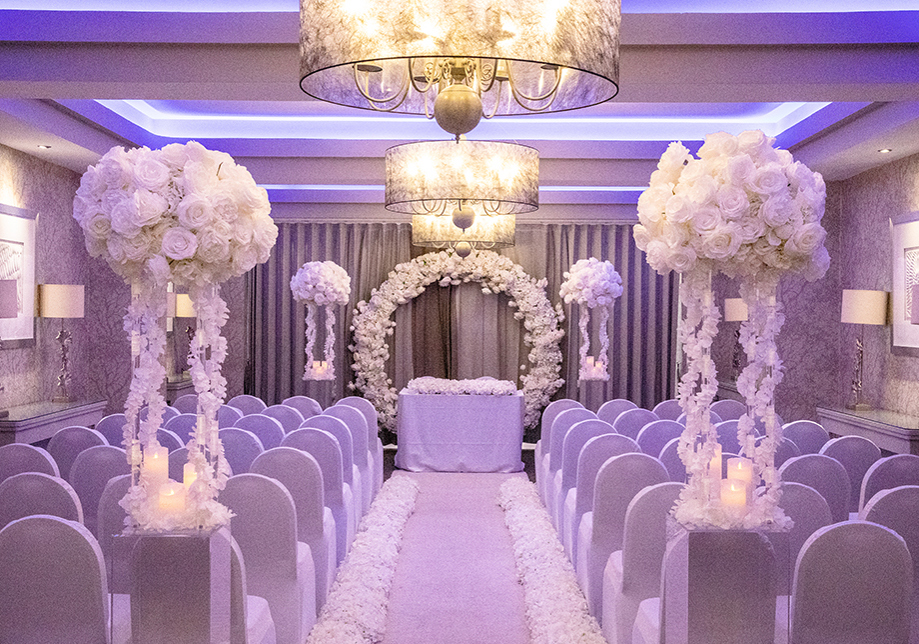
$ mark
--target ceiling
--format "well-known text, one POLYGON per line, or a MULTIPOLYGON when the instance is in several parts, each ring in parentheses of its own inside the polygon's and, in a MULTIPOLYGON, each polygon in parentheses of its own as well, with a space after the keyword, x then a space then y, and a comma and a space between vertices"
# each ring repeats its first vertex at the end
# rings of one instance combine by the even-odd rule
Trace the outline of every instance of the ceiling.
MULTIPOLYGON (((434 123, 420 117, 382 115, 313 101, 298 87, 298 2, 294 0, 0 0, 0 143, 81 172, 114 145, 160 146, 192 139, 235 156, 269 192, 275 218, 295 220, 404 220, 383 208, 384 154, 387 147, 412 140, 448 138, 434 123)), ((620 93, 612 101, 586 110, 550 115, 498 118, 482 123, 468 137, 522 142, 540 150, 540 209, 519 221, 634 221, 636 201, 669 141, 680 140, 695 150, 709 132, 761 129, 828 180, 841 180, 892 160, 919 153, 919 7, 916 0, 760 0, 757 14, 744 13, 738 0, 623 0, 620 93)))

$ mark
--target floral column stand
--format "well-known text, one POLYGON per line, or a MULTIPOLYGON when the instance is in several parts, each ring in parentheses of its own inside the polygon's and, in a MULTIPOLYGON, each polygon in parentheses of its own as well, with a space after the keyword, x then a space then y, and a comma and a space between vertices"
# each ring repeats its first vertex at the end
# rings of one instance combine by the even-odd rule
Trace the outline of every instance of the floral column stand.
POLYGON ((611 311, 616 298, 620 297, 623 291, 621 277, 609 261, 601 261, 595 258, 578 260, 564 275, 565 280, 560 288, 560 297, 567 303, 576 302, 579 306, 579 328, 582 341, 579 352, 579 381, 596 380, 609 381, 608 363, 609 347, 608 324, 611 311), (599 308, 599 322, 598 333, 600 348, 598 357, 589 356, 590 340, 589 328, 590 309, 599 308))
POLYGON ((295 299, 305 303, 306 308, 305 331, 306 335, 304 380, 335 380, 334 328, 336 320, 334 305, 347 305, 350 295, 350 278, 344 269, 332 261, 314 261, 305 263, 291 279, 290 286, 295 299), (313 361, 313 350, 316 339, 316 319, 319 306, 325 309, 325 336, 323 360, 313 361))

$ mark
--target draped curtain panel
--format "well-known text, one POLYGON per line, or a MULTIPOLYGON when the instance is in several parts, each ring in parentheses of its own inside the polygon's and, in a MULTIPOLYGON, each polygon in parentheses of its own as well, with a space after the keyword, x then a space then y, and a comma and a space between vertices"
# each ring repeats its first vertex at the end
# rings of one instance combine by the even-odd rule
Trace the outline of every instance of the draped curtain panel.
MULTIPOLYGON (((250 340, 252 369, 246 390, 272 403, 296 394, 310 395, 325 406, 352 392, 346 386, 354 380, 348 346, 354 305, 385 281, 390 270, 424 251, 412 247, 409 224, 281 223, 277 244, 269 261, 251 273, 250 308, 254 322, 250 340), (293 300, 288 280, 305 261, 335 260, 352 278, 351 304, 339 308, 336 344, 336 381, 304 382, 304 306, 293 300)), ((517 227, 516 246, 501 251, 537 279, 547 278, 549 300, 556 303, 564 272, 577 260, 592 257, 612 262, 623 278, 624 293, 617 301, 610 323, 610 381, 577 383, 579 336, 577 307, 565 306, 562 377, 567 381, 556 397, 574 398, 595 411, 606 399, 627 398, 646 409, 673 395, 678 291, 675 277, 660 277, 650 269, 633 243, 630 226, 591 224, 522 224, 517 227)), ((398 390, 411 378, 424 375, 454 378, 473 378, 485 375, 518 381, 528 360, 522 330, 505 295, 483 294, 476 284, 443 287, 432 285, 421 295, 397 309, 387 372, 398 390)), ((591 318, 591 355, 599 352, 595 315, 591 318)))

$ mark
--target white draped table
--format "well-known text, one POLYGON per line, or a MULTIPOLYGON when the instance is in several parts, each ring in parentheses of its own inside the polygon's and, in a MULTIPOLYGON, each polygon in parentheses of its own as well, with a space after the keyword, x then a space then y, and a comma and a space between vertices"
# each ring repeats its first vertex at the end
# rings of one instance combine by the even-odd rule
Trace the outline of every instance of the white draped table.
POLYGON ((411 471, 466 472, 516 472, 524 470, 521 455, 523 434, 524 400, 522 392, 509 396, 425 394, 407 393, 403 391, 399 396, 397 429, 398 433, 398 447, 394 463, 398 468, 411 471))

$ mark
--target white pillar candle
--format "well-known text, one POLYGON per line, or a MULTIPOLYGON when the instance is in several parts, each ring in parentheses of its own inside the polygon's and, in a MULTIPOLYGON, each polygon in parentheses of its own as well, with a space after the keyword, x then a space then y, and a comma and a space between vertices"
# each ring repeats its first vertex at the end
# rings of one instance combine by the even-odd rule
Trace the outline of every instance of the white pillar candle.
POLYGON ((595 360, 593 356, 587 356, 586 359, 586 366, 590 369, 594 368, 595 360))
POLYGON ((144 454, 143 468, 146 479, 153 489, 157 489, 159 486, 168 481, 168 450, 164 447, 157 445, 146 447, 144 454))
POLYGON ((728 478, 722 480, 720 486, 720 499, 723 506, 729 511, 742 511, 746 509, 747 503, 747 485, 743 480, 728 478))
POLYGON ((742 481, 747 486, 748 492, 748 496, 752 497, 753 481, 753 463, 751 459, 739 457, 728 459, 726 477, 726 479, 733 479, 742 481))
POLYGON ((136 331, 131 331, 131 356, 136 357, 140 355, 141 349, 141 339, 139 333, 136 331))
POLYGON ((174 481, 169 481, 160 486, 159 491, 158 506, 160 511, 167 514, 177 514, 185 512, 186 491, 184 485, 174 481))
POLYGON ((192 463, 185 463, 183 470, 183 483, 186 488, 190 488, 193 483, 197 480, 197 473, 195 468, 192 463))

